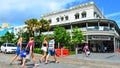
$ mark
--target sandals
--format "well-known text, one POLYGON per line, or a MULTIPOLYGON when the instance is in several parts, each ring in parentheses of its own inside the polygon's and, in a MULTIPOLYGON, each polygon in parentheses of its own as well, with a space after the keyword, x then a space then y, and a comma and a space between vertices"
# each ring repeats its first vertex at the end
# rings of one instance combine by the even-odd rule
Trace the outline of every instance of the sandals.
POLYGON ((45 64, 48 64, 48 62, 45 62, 45 64))
POLYGON ((39 64, 35 64, 34 66, 37 67, 35 66, 39 66, 39 64))
POLYGON ((59 63, 59 61, 55 61, 55 63, 59 63))
POLYGON ((42 62, 39 58, 39 62, 41 63, 42 62))

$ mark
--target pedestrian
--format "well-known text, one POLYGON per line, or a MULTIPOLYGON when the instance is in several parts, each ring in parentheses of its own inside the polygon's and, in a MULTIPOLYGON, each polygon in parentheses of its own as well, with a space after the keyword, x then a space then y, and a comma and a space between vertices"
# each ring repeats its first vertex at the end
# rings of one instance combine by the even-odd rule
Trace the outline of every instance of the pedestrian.
POLYGON ((43 60, 44 58, 46 61, 47 50, 48 46, 48 42, 46 37, 45 36, 43 41, 41 50, 43 50, 43 55, 39 60, 40 64, 43 60))
POLYGON ((87 43, 86 43, 83 49, 85 53, 85 54, 87 58, 89 54, 90 56, 90 51, 87 43))
MULTIPOLYGON (((33 51, 34 47, 34 38, 32 37, 30 37, 30 39, 27 45, 27 50, 30 56, 30 58, 31 56, 34 63, 34 66, 38 66, 40 64, 36 64, 36 59, 33 51)), ((26 57, 23 61, 22 67, 24 67, 27 60, 26 57)))
MULTIPOLYGON (((19 38, 18 42, 17 43, 17 47, 15 55, 10 62, 11 65, 14 61, 20 54, 22 50, 22 38, 19 38)), ((22 58, 21 56, 19 60, 21 61, 21 65, 22 63, 22 58)))
POLYGON ((48 63, 48 59, 50 55, 54 56, 55 62, 55 63, 59 63, 57 60, 57 58, 55 48, 55 41, 53 36, 49 42, 48 49, 48 56, 47 54, 45 63, 46 65, 48 63))

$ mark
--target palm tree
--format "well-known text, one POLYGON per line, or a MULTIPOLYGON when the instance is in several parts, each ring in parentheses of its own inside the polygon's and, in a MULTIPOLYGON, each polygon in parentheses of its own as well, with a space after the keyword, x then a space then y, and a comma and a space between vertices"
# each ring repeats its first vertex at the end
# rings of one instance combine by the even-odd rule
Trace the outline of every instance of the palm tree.
POLYGON ((29 33, 30 33, 31 36, 34 36, 34 33, 37 29, 39 25, 40 27, 40 24, 37 19, 31 18, 33 19, 30 19, 26 21, 25 22, 26 26, 27 24, 26 28, 27 28, 29 33))
POLYGON ((39 22, 38 20, 33 18, 34 19, 30 19, 24 22, 26 23, 24 24, 28 25, 24 28, 27 28, 28 32, 29 34, 30 32, 30 36, 34 36, 35 31, 36 32, 39 32, 39 37, 41 34, 41 32, 48 31, 50 30, 50 24, 47 20, 41 19, 39 22))
POLYGON ((51 30, 50 29, 50 23, 46 20, 42 19, 39 21, 41 25, 40 26, 40 35, 41 33, 42 32, 51 30))

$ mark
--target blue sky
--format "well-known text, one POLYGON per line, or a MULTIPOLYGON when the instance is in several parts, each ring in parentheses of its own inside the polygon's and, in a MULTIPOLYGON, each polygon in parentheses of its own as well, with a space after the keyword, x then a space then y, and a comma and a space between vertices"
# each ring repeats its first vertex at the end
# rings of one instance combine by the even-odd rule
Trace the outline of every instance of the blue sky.
POLYGON ((119 8, 120 4, 120 0, 0 0, 0 27, 2 23, 8 23, 12 26, 15 26, 24 25, 24 22, 29 19, 34 18, 38 19, 39 20, 41 15, 44 14, 49 13, 54 11, 58 11, 70 8, 70 7, 79 5, 87 2, 94 1, 97 6, 103 13, 108 19, 111 19, 116 21, 119 27, 120 27, 120 10, 119 8))

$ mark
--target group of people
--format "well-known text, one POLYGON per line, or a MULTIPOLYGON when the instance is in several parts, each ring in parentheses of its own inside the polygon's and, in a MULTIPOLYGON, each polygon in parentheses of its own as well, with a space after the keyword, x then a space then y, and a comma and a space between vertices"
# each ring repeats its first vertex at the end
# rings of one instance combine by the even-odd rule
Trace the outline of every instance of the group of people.
POLYGON ((43 55, 39 60, 40 62, 44 61, 42 60, 45 59, 45 64, 49 63, 48 62, 48 59, 50 55, 54 56, 55 62, 56 63, 58 63, 55 49, 55 41, 53 36, 49 42, 48 42, 45 36, 41 50, 42 48, 43 51, 43 55), (48 56, 47 53, 47 49, 48 51, 48 56))
MULTIPOLYGON (((40 64, 43 60, 44 59, 45 60, 45 64, 49 63, 48 62, 49 57, 50 55, 54 56, 55 62, 58 63, 55 49, 55 41, 53 36, 49 42, 48 42, 46 37, 44 37, 44 40, 42 44, 42 48, 41 49, 43 50, 43 54, 41 58, 39 60, 40 64), (48 51, 48 55, 47 53, 48 51)), ((14 57, 11 59, 10 64, 12 64, 17 57, 21 57, 18 59, 21 61, 22 67, 24 67, 27 61, 27 58, 25 57, 20 56, 22 52, 22 40, 24 39, 21 38, 18 40, 16 52, 14 57)), ((27 55, 29 55, 32 59, 34 63, 34 66, 38 66, 39 64, 36 63, 36 59, 33 51, 34 47, 34 38, 32 37, 30 37, 30 39, 26 47, 26 51, 27 55)))

